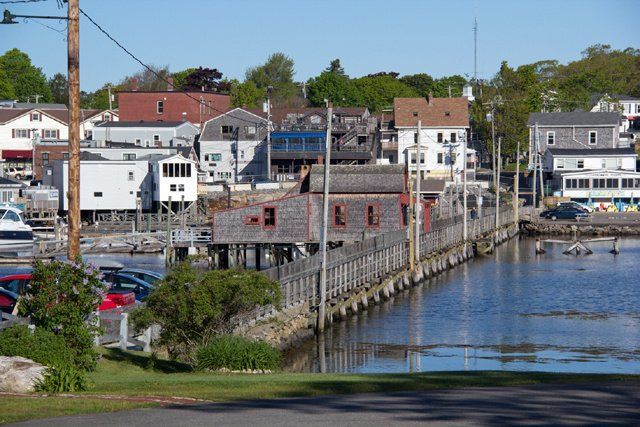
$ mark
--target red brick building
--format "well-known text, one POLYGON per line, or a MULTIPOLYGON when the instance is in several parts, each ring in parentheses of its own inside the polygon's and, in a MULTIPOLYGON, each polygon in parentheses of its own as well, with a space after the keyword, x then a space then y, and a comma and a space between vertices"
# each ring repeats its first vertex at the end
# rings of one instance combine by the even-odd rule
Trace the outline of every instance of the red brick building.
POLYGON ((120 120, 125 121, 137 121, 141 120, 148 121, 177 121, 186 120, 197 125, 201 125, 208 120, 216 117, 230 109, 230 96, 214 92, 198 91, 186 92, 190 97, 179 91, 145 91, 132 90, 118 92, 118 104, 120 120))

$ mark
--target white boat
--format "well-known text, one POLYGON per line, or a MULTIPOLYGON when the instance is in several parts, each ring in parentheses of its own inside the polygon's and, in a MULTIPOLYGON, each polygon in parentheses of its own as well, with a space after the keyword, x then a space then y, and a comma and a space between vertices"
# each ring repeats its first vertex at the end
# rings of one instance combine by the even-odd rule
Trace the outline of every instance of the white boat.
POLYGON ((0 246, 2 247, 20 245, 33 244, 34 240, 33 236, 33 232, 30 226, 24 223, 21 210, 11 206, 3 205, 0 208, 0 246))

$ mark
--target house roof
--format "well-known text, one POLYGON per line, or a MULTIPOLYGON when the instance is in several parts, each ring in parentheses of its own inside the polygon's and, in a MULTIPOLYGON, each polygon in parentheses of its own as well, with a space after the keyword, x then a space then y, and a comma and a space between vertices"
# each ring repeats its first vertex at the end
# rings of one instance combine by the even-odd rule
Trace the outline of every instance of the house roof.
MULTIPOLYGON (((405 189, 405 182, 404 165, 332 165, 330 168, 330 193, 354 193, 358 194, 367 193, 403 193, 405 189)), ((324 180, 324 165, 313 165, 308 175, 309 183, 309 192, 314 193, 318 193, 323 192, 324 180)))
MULTIPOLYGON (((69 111, 65 109, 28 108, 0 108, 0 123, 5 123, 19 117, 32 111, 39 111, 46 115, 51 117, 67 125, 69 118, 69 111)), ((105 111, 106 110, 90 109, 83 109, 81 112, 81 121, 85 121, 105 111)), ((36 105, 47 105, 45 104, 33 104, 36 105)))
POLYGON ((55 103, 26 103, 14 102, 13 108, 20 109, 43 109, 68 110, 68 108, 65 104, 55 103))
POLYGON ((548 148, 549 153, 555 156, 559 156, 563 155, 568 156, 638 156, 634 149, 630 147, 624 148, 600 148, 594 149, 580 148, 576 149, 572 148, 567 149, 561 148, 548 148))
POLYGON ((178 127, 184 124, 188 124, 194 126, 193 124, 187 121, 142 121, 114 121, 101 123, 95 126, 98 127, 121 128, 173 128, 178 127))
MULTIPOLYGON (((271 118, 273 123, 279 124, 288 119, 289 115, 294 115, 301 117, 306 117, 315 114, 319 115, 323 121, 326 121, 326 108, 322 107, 304 107, 298 108, 276 107, 271 109, 271 118)), ((333 116, 364 116, 367 111, 367 107, 333 107, 333 116)), ((261 117, 266 118, 266 114, 260 109, 250 108, 244 110, 261 117)))
POLYGON ((105 158, 99 154, 87 151, 81 151, 80 154, 80 160, 83 161, 107 161, 109 160, 105 158))
POLYGON ((0 177, 0 185, 5 186, 19 187, 26 186, 21 182, 5 177, 0 177))
POLYGON ((469 127, 468 100, 465 96, 457 98, 430 98, 430 100, 423 98, 394 98, 394 118, 396 127, 416 127, 419 119, 423 127, 469 127))
MULTIPOLYGON (((443 192, 445 188, 446 183, 446 179, 424 179, 420 181, 420 193, 435 193, 439 194, 443 192)), ((414 188, 416 188, 415 185, 414 183, 414 188)))
POLYGON ((575 111, 571 112, 535 113, 530 113, 528 121, 528 126, 534 126, 536 123, 540 126, 604 126, 602 125, 618 126, 621 120, 619 112, 596 112, 575 111))

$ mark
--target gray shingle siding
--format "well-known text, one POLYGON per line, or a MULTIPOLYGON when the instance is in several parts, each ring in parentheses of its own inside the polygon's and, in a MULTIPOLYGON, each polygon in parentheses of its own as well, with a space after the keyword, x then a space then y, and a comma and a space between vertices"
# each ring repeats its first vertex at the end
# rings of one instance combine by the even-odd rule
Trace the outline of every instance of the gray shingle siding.
POLYGON ((222 126, 231 126, 238 132, 234 135, 233 139, 248 141, 254 140, 259 141, 266 137, 266 120, 253 114, 241 109, 234 109, 227 113, 219 116, 206 122, 202 131, 200 138, 201 141, 219 141, 232 139, 228 136, 222 134, 222 126), (256 126, 256 132, 253 136, 246 131, 249 126, 256 126))

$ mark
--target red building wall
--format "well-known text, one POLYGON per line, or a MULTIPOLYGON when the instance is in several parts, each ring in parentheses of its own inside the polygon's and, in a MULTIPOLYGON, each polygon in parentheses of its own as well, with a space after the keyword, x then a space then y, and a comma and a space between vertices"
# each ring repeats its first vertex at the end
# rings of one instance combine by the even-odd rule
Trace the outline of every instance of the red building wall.
POLYGON ((187 92, 190 96, 202 102, 197 101, 187 96, 183 92, 169 91, 156 91, 152 92, 138 91, 124 91, 118 93, 119 120, 124 121, 156 121, 160 120, 167 121, 180 121, 184 118, 195 124, 200 124, 225 112, 230 109, 230 99, 229 95, 207 92, 187 92), (163 101, 163 112, 159 115, 157 108, 157 101, 163 101), (187 117, 182 117, 185 112, 187 117))

